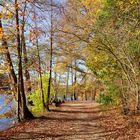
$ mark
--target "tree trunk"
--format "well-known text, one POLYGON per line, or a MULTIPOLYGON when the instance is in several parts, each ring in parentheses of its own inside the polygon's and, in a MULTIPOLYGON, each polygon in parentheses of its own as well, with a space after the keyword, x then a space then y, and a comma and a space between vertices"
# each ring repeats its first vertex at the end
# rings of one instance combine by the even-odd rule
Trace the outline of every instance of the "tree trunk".
POLYGON ((71 67, 71 79, 72 89, 71 100, 74 100, 74 91, 73 86, 74 88, 73 76, 73 69, 71 67))
POLYGON ((124 83, 122 78, 122 82, 121 85, 122 83, 121 97, 122 104, 123 114, 126 115, 130 112, 129 111, 128 100, 127 91, 124 87, 124 83))
POLYGON ((50 98, 51 90, 52 76, 52 66, 53 52, 53 13, 52 4, 52 0, 51 1, 51 25, 50 40, 50 60, 49 73, 48 88, 47 95, 46 110, 49 111, 50 111, 49 106, 50 98))
POLYGON ((52 54, 53 56, 52 51, 52 35, 51 37, 51 43, 50 56, 50 61, 49 74, 48 86, 47 97, 46 108, 49 112, 50 111, 49 107, 49 103, 51 90, 52 74, 52 54))
POLYGON ((39 49, 38 39, 36 35, 36 40, 37 50, 38 56, 39 66, 39 70, 40 84, 41 93, 42 99, 43 109, 44 111, 45 105, 44 95, 43 84, 42 75, 41 62, 40 54, 39 49))
POLYGON ((67 68, 67 76, 66 81, 67 79, 66 86, 66 101, 68 97, 68 92, 69 88, 68 90, 69 86, 69 68, 67 68))
POLYGON ((76 59, 75 62, 75 67, 74 80, 74 100, 77 100, 76 89, 77 78, 76 67, 76 59))
POLYGON ((58 97, 57 98, 58 93, 57 80, 57 73, 55 71, 54 75, 55 74, 54 84, 55 88, 55 101, 57 101, 58 97))
POLYGON ((96 89, 92 90, 94 89, 91 90, 92 97, 92 101, 95 101, 96 93, 96 89))
POLYGON ((39 72, 40 84, 41 96, 42 100, 43 110, 44 112, 45 106, 44 94, 43 83, 42 74, 41 61, 40 52, 39 48, 39 44, 37 32, 38 29, 36 21, 36 14, 34 10, 35 25, 36 30, 35 33, 36 42, 37 52, 38 61, 39 65, 38 63, 39 72))
POLYGON ((23 50, 23 54, 25 67, 25 73, 24 73, 26 80, 27 92, 31 92, 31 85, 30 76, 28 68, 28 60, 26 47, 25 38, 24 32, 25 26, 25 14, 27 6, 27 4, 25 0, 24 12, 23 10, 24 15, 23 13, 22 25, 21 32, 22 30, 21 37, 21 42, 23 50))
POLYGON ((124 94, 123 92, 122 95, 123 93, 122 97, 123 95, 122 100, 123 112, 124 115, 127 115, 129 112, 128 102, 127 98, 124 94))
POLYGON ((85 90, 85 100, 87 101, 88 100, 87 93, 85 90))
POLYGON ((137 83, 136 88, 137 93, 136 94, 136 108, 137 112, 140 112, 140 87, 139 83, 137 83))
POLYGON ((51 43, 51 48, 50 52, 51 50, 50 55, 50 65, 49 70, 50 68, 49 73, 48 87, 47 96, 46 108, 49 112, 50 111, 49 106, 50 97, 51 89, 52 75, 52 41, 51 43))
POLYGON ((29 119, 34 117, 33 116, 31 112, 29 111, 27 107, 25 94, 24 87, 23 75, 22 66, 22 48, 20 38, 19 22, 18 6, 18 0, 15 0, 15 11, 16 15, 15 13, 16 19, 16 34, 17 44, 18 58, 18 62, 19 60, 18 65, 18 116, 19 121, 21 121, 25 119, 29 119))

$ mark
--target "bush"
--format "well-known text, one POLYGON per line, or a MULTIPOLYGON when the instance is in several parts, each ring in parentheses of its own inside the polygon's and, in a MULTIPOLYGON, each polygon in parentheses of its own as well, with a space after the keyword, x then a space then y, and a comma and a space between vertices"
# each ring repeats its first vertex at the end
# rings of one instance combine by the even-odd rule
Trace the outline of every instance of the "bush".
POLYGON ((97 97, 97 102, 98 102, 103 105, 110 105, 110 104, 114 105, 118 105, 120 102, 120 92, 118 88, 119 87, 117 87, 113 85, 107 85, 107 88, 105 93, 100 94, 98 98, 97 97))
MULTIPOLYGON (((42 94, 40 88, 35 90, 35 91, 28 95, 28 100, 30 103, 31 101, 33 105, 31 109, 32 109, 33 114, 37 114, 41 112, 43 112, 42 95, 41 97, 41 93, 42 94)), ((48 75, 47 74, 42 76, 43 84, 44 97, 45 103, 47 99, 46 92, 47 94, 48 84, 48 75)), ((54 91, 52 87, 51 92, 51 96, 54 96, 54 91)), ((40 85, 39 81, 41 80, 39 79, 37 79, 38 83, 38 85, 40 85)))
POLYGON ((97 102, 98 102, 104 105, 108 105, 112 103, 113 101, 112 97, 108 96, 110 95, 101 94, 97 100, 97 102))
POLYGON ((41 95, 41 91, 40 90, 36 90, 36 91, 32 93, 29 95, 28 96, 28 100, 29 102, 33 102, 32 110, 33 114, 37 114, 41 112, 43 112, 43 107, 41 95))

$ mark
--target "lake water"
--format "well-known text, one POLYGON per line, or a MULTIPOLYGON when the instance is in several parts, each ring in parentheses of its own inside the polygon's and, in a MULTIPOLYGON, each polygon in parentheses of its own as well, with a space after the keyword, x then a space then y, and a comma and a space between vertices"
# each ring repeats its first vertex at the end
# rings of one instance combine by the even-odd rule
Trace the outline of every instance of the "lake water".
MULTIPOLYGON (((6 115, 7 116, 3 115, 5 116, 2 115, 5 114, 7 111, 8 113, 11 112, 11 109, 14 110, 16 109, 16 103, 13 101, 8 99, 12 98, 9 96, 11 95, 1 94, 0 95, 0 131, 4 130, 12 126, 13 124, 16 120, 16 116, 14 115, 10 116, 10 117, 6 115)), ((61 96, 57 98, 59 98, 59 99, 63 100, 63 96, 61 96)), ((71 100, 71 97, 68 97, 67 100, 71 100)))
POLYGON ((14 116, 13 113, 11 113, 11 108, 13 111, 15 107, 16 106, 14 100, 13 102, 10 98, 10 95, 8 95, 0 94, 0 131, 4 130, 8 128, 13 125, 13 123, 16 119, 15 114, 14 116), (8 113, 11 114, 12 114, 12 116, 10 115, 10 116, 10 117, 6 115, 7 116, 3 115, 5 112, 5 115, 7 111, 8 113))

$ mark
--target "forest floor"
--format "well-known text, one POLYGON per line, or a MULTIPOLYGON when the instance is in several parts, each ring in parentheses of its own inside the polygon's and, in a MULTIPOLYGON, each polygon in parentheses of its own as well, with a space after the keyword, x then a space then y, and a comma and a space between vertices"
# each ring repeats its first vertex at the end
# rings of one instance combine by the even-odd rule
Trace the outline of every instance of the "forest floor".
POLYGON ((29 139, 44 140, 117 140, 140 140, 140 117, 138 116, 124 116, 117 113, 115 109, 106 110, 101 107, 97 103, 88 101, 72 101, 65 103, 59 107, 56 108, 42 117, 37 118, 33 120, 27 121, 19 124, 7 130, 0 132, 0 140, 25 140, 29 139))

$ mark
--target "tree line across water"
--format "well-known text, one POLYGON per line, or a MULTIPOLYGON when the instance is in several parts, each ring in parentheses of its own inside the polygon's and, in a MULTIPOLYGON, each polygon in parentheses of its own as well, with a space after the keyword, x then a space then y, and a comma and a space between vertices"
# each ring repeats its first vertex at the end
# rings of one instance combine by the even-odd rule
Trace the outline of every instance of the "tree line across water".
POLYGON ((0 17, 0 77, 7 77, 5 81, 1 78, 0 85, 1 87, 8 86, 8 93, 12 93, 13 97, 17 103, 17 116, 19 121, 31 118, 33 118, 33 114, 50 110, 50 103, 52 98, 58 100, 58 96, 69 97, 73 100, 77 100, 79 98, 83 100, 95 100, 104 105, 116 106, 122 110, 124 114, 128 114, 132 111, 139 112, 140 108, 140 25, 140 4, 139 0, 78 0, 66 0, 62 1, 52 0, 2 0, 0 3, 1 10, 0 17), (35 107, 29 108, 28 102, 33 103, 35 107))

